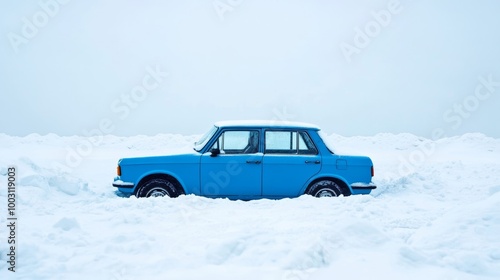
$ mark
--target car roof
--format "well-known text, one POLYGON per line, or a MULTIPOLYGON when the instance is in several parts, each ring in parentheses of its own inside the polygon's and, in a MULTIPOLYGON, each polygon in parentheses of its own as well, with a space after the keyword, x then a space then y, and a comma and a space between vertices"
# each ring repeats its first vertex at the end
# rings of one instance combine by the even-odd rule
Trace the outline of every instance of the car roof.
POLYGON ((312 124, 300 122, 281 121, 275 120, 235 120, 231 121, 220 121, 215 123, 215 126, 223 128, 236 127, 250 127, 254 128, 258 127, 269 128, 287 128, 302 129, 321 130, 318 126, 312 124))

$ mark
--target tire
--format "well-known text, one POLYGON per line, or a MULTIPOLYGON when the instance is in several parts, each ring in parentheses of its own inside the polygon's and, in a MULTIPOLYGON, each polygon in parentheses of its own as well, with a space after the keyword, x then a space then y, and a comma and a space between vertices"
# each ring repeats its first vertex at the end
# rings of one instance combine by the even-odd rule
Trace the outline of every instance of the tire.
POLYGON ((141 186, 137 192, 136 197, 162 197, 166 196, 174 198, 179 196, 181 194, 176 187, 176 185, 170 181, 166 179, 160 178, 155 178, 147 181, 143 184, 141 186))
POLYGON ((329 180, 322 180, 312 184, 310 188, 309 189, 308 194, 313 196, 316 197, 337 197, 343 194, 342 189, 336 182, 329 180))

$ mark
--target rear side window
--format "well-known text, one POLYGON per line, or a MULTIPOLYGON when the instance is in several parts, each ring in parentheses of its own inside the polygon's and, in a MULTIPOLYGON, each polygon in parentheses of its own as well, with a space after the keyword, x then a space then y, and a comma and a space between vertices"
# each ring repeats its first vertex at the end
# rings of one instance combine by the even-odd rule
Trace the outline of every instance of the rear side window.
POLYGON ((309 136, 306 132, 302 131, 265 131, 265 153, 268 154, 317 154, 317 150, 314 144, 309 136))

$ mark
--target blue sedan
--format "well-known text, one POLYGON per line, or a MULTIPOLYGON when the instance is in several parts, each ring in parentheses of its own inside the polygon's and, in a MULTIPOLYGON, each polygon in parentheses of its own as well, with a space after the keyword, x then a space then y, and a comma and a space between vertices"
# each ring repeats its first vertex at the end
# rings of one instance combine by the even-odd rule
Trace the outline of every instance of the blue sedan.
POLYGON ((342 195, 367 194, 377 187, 371 182, 374 174, 372 160, 364 156, 346 156, 333 153, 321 137, 318 126, 303 123, 268 121, 233 121, 216 123, 194 146, 192 153, 184 154, 120 159, 118 163, 117 176, 112 184, 122 193, 139 197, 159 197, 164 196, 175 197, 185 194, 191 194, 214 198, 247 199, 269 198, 273 199, 297 197, 306 194, 318 197, 334 197, 342 195))

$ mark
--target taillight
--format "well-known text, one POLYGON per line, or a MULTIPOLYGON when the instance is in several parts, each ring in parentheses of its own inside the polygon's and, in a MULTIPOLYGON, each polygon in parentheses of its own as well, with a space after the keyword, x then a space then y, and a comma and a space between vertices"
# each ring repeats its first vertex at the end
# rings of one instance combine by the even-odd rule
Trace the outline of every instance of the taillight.
POLYGON ((371 176, 374 177, 374 168, 375 167, 371 166, 371 176))
POLYGON ((117 169, 117 175, 120 176, 121 176, 121 168, 118 164, 117 169))

